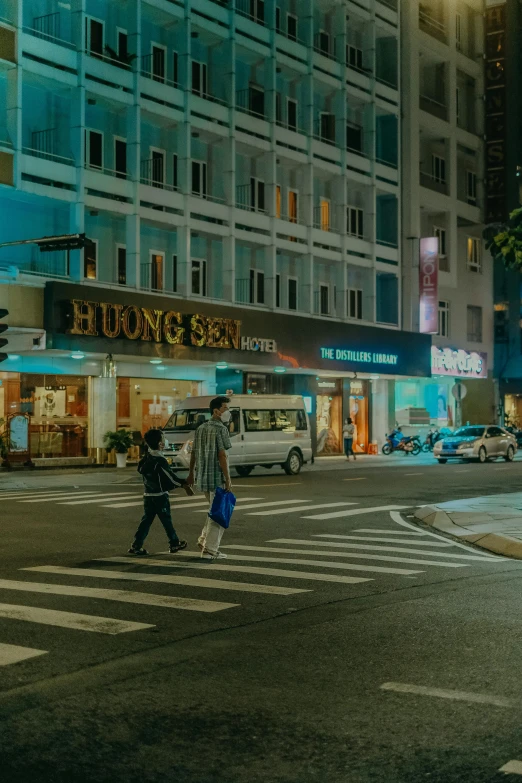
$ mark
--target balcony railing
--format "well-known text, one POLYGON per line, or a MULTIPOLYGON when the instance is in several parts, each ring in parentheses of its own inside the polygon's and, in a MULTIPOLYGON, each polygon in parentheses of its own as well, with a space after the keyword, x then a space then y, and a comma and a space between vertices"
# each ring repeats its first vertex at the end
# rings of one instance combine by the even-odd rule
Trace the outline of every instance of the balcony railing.
POLYGON ((327 121, 323 118, 316 121, 314 125, 314 137, 322 142, 336 146, 335 121, 333 115, 331 120, 327 121))
POLYGON ((324 34, 318 33, 314 35, 313 47, 316 52, 332 60, 336 60, 335 44, 331 36, 326 37, 324 34))
POLYGON ((172 80, 167 77, 167 71, 165 59, 157 53, 152 53, 141 57, 140 68, 140 72, 143 77, 148 78, 160 83, 177 88, 179 85, 177 81, 172 80))
POLYGON ((196 88, 192 88, 192 94, 200 97, 208 101, 228 107, 229 106, 229 102, 221 98, 217 97, 217 96, 206 91, 203 91, 196 88))
POLYGON ((0 146, 12 148, 12 142, 6 125, 0 125, 0 146))
POLYGON ((71 157, 59 155, 56 150, 58 149, 57 128, 52 128, 31 132, 31 145, 23 148, 23 153, 36 157, 72 166, 75 165, 74 159, 71 157))
POLYGON ((192 195, 198 198, 211 202, 219 204, 226 204, 226 199, 222 197, 215 196, 211 194, 205 192, 197 191, 192 191, 192 195))
POLYGON ((332 214, 331 205, 326 206, 319 206, 314 208, 313 213, 313 218, 314 227, 327 232, 338 231, 332 220, 332 214))
POLYGON ((441 41, 445 42, 447 37, 446 28, 443 22, 432 16, 429 11, 422 8, 422 5, 419 9, 419 27, 427 33, 441 41))
POLYGON ((264 93, 260 90, 255 90, 251 89, 247 89, 236 91, 236 108, 244 112, 259 118, 265 119, 264 93))
POLYGON ((140 286, 142 290, 160 291, 164 291, 164 272, 162 264, 150 263, 142 263, 140 266, 140 286))
POLYGON ((419 97, 419 105, 420 109, 429 113, 438 118, 446 121, 448 114, 446 105, 440 97, 438 98, 421 94, 419 97))
POLYGON ((123 171, 111 169, 107 167, 103 166, 98 166, 94 164, 90 163, 85 163, 85 169, 93 171, 109 176, 121 179, 128 179, 128 173, 123 171))
POLYGON ((250 211, 257 212, 264 214, 268 214, 267 210, 264 205, 260 200, 255 198, 255 191, 249 183, 245 185, 236 186, 236 207, 242 209, 250 211))
POLYGON ((178 186, 173 184, 166 183, 165 178, 165 169, 164 160, 155 158, 157 159, 150 159, 142 160, 140 164, 140 180, 141 184, 149 185, 153 187, 174 191, 178 191, 178 186))
POLYGON ((428 188, 432 190, 443 194, 447 194, 448 188, 447 182, 439 177, 437 177, 431 173, 420 171, 420 182, 421 186, 428 188))
POLYGON ((256 3, 255 0, 235 0, 235 7, 236 13, 248 18, 261 25, 265 26, 264 11, 264 4, 256 3))
POLYGON ((56 12, 33 18, 31 27, 23 27, 24 31, 34 36, 72 49, 76 48, 71 42, 65 38, 62 29, 60 12, 56 12))
POLYGON ((326 296, 319 290, 313 292, 314 294, 313 299, 314 309, 314 313, 320 315, 332 317, 336 315, 336 291, 334 290, 333 298, 330 293, 326 296))
POLYGON ((254 282, 252 278, 235 279, 235 298, 236 302, 253 304, 254 302, 254 282))

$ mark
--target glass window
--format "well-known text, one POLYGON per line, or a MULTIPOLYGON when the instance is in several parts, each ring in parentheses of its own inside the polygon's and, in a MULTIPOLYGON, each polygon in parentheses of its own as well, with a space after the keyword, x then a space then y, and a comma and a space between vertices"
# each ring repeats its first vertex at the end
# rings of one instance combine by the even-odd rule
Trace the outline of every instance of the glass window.
POLYGON ((229 432, 231 436, 236 435, 240 433, 240 413, 239 409, 235 408, 236 409, 230 409, 231 413, 231 419, 228 426, 229 432))
POLYGON ((376 314, 377 322, 383 323, 398 324, 398 278, 394 273, 377 272, 376 277, 376 314))
POLYGON ((474 342, 482 342, 482 308, 477 306, 467 306, 467 340, 474 342))
POLYGON ((463 437, 474 437, 478 438, 483 436, 484 432, 484 426, 465 426, 458 429, 454 432, 454 436, 463 437))
POLYGON ((444 300, 438 302, 438 333, 440 336, 449 337, 449 329, 450 307, 450 303, 444 300))
POLYGON ((300 409, 296 410, 281 409, 274 412, 274 419, 275 423, 274 428, 277 431, 290 432, 306 430, 307 428, 307 424, 306 417, 303 410, 300 409))
POLYGON ((211 416, 209 409, 185 409, 187 410, 175 411, 165 425, 164 429, 170 431, 194 431, 200 424, 209 420, 211 416))
POLYGON ((487 437, 499 437, 503 435, 504 434, 500 428, 495 426, 491 427, 487 430, 487 437))
POLYGON ((272 428, 272 423, 273 411, 267 410, 248 410, 244 412, 245 429, 249 432, 252 431, 270 431, 272 428))

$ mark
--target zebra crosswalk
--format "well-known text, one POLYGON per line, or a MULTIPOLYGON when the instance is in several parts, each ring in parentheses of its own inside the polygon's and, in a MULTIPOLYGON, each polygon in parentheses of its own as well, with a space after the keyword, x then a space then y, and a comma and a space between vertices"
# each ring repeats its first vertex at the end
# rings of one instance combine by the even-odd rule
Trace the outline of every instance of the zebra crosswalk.
MULTIPOLYGON (((82 566, 37 564, 20 569, 19 579, 0 579, 0 667, 14 664, 32 666, 43 656, 60 652, 59 644, 46 650, 35 640, 34 646, 21 647, 5 637, 13 621, 36 627, 46 625, 72 634, 86 632, 117 637, 149 630, 163 624, 168 628, 170 617, 177 616, 177 627, 190 615, 217 616, 249 608, 256 612, 260 606, 278 610, 290 599, 306 607, 307 597, 320 590, 337 589, 336 597, 360 595, 374 580, 416 578, 429 572, 451 574, 460 569, 501 563, 503 558, 482 554, 421 530, 398 529, 393 515, 383 513, 401 506, 365 507, 354 501, 329 499, 324 503, 296 497, 275 501, 253 496, 239 498, 236 514, 259 517, 289 513, 321 521, 349 519, 351 528, 345 533, 323 531, 299 538, 284 537, 268 539, 261 543, 236 543, 230 532, 222 548, 228 559, 216 561, 201 560, 199 551, 183 551, 173 555, 163 552, 139 559, 123 555, 97 558, 82 566), (354 526, 353 517, 374 511, 381 524, 379 528, 354 526), (118 617, 125 603, 132 616, 118 617), (92 614, 85 614, 86 605, 95 607, 92 614), (45 606, 46 597, 53 601, 53 608, 45 606), (321 511, 310 517, 309 511, 321 511), (102 610, 108 606, 108 617, 102 610)), ((141 505, 142 498, 126 492, 61 492, 45 491, 36 498, 22 492, 13 493, 10 499, 16 502, 45 502, 74 507, 85 504, 124 508, 141 505)), ((184 495, 172 498, 173 505, 197 514, 206 512, 206 502, 199 495, 189 499, 184 495)))

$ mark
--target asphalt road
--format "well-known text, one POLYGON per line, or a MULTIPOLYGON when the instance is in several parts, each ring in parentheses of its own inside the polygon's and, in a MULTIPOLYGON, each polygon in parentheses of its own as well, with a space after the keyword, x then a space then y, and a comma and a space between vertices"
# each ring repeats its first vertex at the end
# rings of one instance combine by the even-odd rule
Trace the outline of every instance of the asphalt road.
POLYGON ((234 481, 238 504, 231 528, 222 538, 227 561, 206 564, 197 557, 194 545, 205 515, 201 499, 175 495, 172 501, 177 532, 189 540, 189 553, 170 556, 161 526, 155 522, 146 545, 152 557, 138 561, 125 555, 140 515, 140 486, 133 470, 0 476, 0 750, 2 782, 241 783, 415 783, 426 780, 443 783, 515 781, 521 776, 498 771, 522 758, 519 724, 522 714, 520 593, 522 589, 522 563, 494 557, 418 527, 409 516, 418 504, 518 490, 522 477, 521 462, 440 466, 424 458, 327 463, 290 478, 276 469, 234 481))

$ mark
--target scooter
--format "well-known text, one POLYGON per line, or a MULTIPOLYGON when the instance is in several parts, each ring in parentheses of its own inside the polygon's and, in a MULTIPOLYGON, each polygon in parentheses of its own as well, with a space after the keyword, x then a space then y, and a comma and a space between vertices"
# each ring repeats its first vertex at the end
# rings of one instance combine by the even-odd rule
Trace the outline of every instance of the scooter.
POLYGON ((395 451, 402 451, 406 454, 412 453, 414 455, 418 455, 421 450, 421 444, 418 436, 404 436, 399 428, 398 430, 394 430, 388 435, 386 435, 386 442, 382 447, 382 453, 387 456, 395 451))

